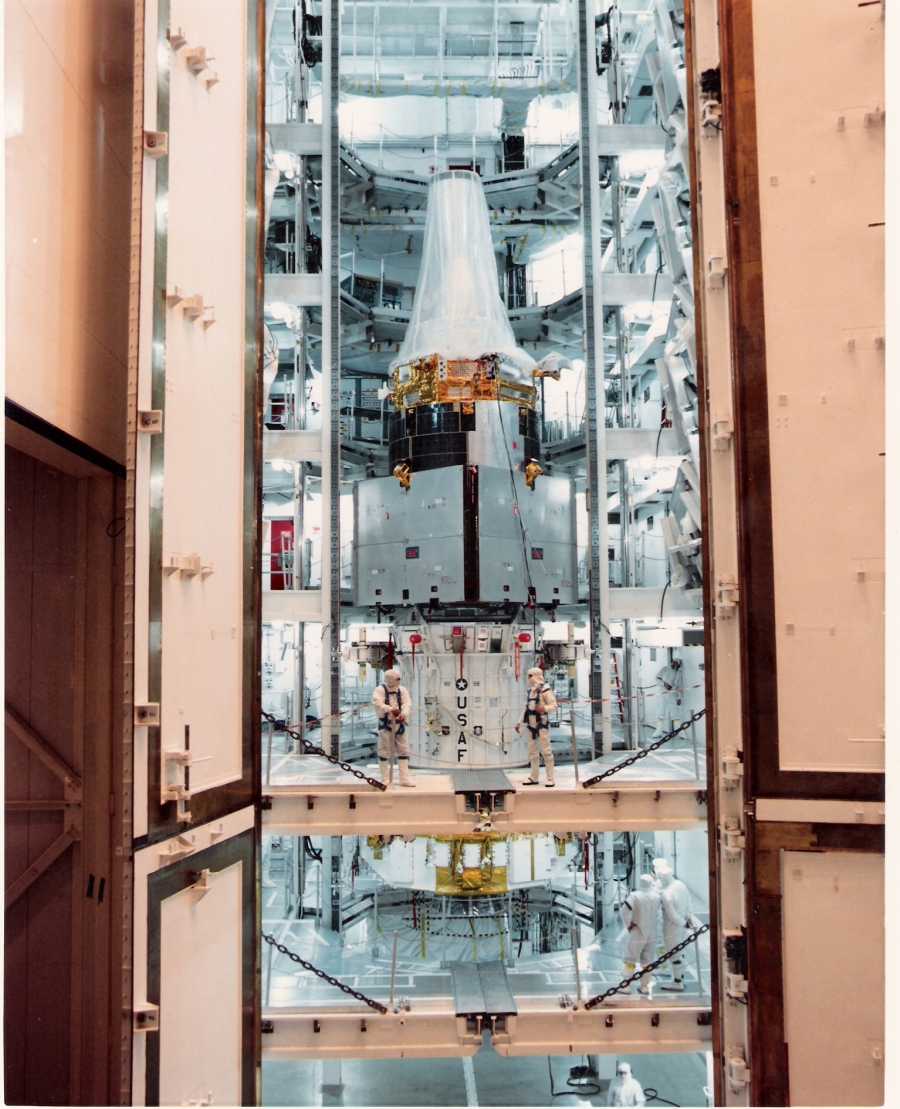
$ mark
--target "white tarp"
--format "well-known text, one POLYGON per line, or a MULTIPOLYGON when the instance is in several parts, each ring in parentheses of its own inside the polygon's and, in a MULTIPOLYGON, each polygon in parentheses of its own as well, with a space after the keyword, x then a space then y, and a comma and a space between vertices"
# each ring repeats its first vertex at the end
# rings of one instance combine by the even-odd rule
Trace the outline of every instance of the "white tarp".
POLYGON ((420 357, 439 354, 448 359, 475 359, 488 354, 499 353, 525 376, 536 366, 534 360, 518 347, 499 290, 498 272, 492 245, 487 206, 480 177, 472 171, 453 171, 437 172, 430 182, 421 269, 408 330, 398 355, 391 364, 391 369, 420 357))

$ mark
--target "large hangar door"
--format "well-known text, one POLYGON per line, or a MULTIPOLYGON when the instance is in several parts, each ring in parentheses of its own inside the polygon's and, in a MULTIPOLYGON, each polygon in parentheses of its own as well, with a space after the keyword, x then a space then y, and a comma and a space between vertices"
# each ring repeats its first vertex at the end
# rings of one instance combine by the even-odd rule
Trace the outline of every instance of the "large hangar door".
POLYGON ((258 199, 261 138, 259 20, 264 5, 254 0, 137 0, 130 394, 127 636, 134 668, 129 723, 133 729, 133 800, 133 825, 123 847, 134 865, 134 961, 131 982, 132 1058, 126 1061, 134 1104, 253 1104, 258 1027, 253 986, 256 963, 255 888, 258 708, 258 593, 254 583, 257 549, 259 293, 258 199))

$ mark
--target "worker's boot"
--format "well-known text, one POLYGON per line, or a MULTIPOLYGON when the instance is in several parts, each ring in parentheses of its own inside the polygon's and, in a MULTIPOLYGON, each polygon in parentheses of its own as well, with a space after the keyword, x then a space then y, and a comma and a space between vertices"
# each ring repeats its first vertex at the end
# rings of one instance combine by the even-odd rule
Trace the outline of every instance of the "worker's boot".
POLYGON ((664 733, 665 722, 665 718, 657 717, 657 722, 656 729, 651 738, 655 740, 662 737, 664 733))
POLYGON ((539 765, 538 756, 534 756, 531 760, 530 765, 530 777, 524 781, 522 785, 531 786, 539 785, 539 765))
POLYGON ((545 770, 547 779, 545 785, 547 787, 552 787, 555 785, 554 778, 554 761, 552 755, 548 758, 550 759, 545 758, 545 770))
POLYGON ((661 989, 670 992, 684 992, 682 960, 672 960, 673 982, 662 985, 661 989))
MULTIPOLYGON (((625 973, 624 977, 627 978, 634 974, 636 968, 636 964, 625 961, 624 966, 625 973)), ((633 989, 634 983, 630 983, 628 987, 628 992, 631 993, 633 989)))
POLYGON ((393 764, 392 760, 379 757, 381 782, 386 786, 390 787, 392 783, 393 771, 393 764))
POLYGON ((638 986, 638 993, 647 996, 650 994, 650 986, 651 978, 649 970, 648 971, 642 972, 640 982, 638 986))
POLYGON ((402 787, 415 788, 415 784, 412 780, 409 771, 409 764, 408 757, 398 756, 399 785, 402 787))

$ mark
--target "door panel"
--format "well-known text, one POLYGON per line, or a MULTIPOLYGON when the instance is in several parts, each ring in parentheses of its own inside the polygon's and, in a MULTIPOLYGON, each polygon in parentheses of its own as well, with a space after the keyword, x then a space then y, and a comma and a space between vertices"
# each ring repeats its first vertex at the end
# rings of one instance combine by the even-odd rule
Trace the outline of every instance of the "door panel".
POLYGON ((204 869, 198 882, 160 902, 160 1105, 176 1105, 207 1097, 215 1104, 239 1104, 241 1086, 241 910, 242 864, 240 860, 220 871, 204 869))

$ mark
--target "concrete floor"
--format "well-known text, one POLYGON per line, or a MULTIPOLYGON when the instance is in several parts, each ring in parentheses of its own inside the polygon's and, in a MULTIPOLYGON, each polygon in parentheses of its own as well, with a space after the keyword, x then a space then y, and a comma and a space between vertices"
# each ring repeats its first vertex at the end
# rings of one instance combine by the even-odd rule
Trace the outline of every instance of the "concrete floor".
MULTIPOLYGON (((328 1065, 318 1061, 264 1061, 262 1068, 262 1106, 418 1107, 439 1106, 491 1106, 500 1107, 605 1105, 609 1079, 600 1079, 601 1091, 589 1098, 566 1086, 571 1067, 587 1062, 583 1056, 505 1058, 485 1045, 469 1061, 461 1058, 341 1060, 339 1085, 322 1085, 328 1065)), ((701 1109, 713 1103, 703 1094, 707 1079, 706 1055, 691 1054, 622 1055, 646 1090, 656 1090, 659 1099, 646 1094, 648 1106, 673 1105, 701 1109)))

